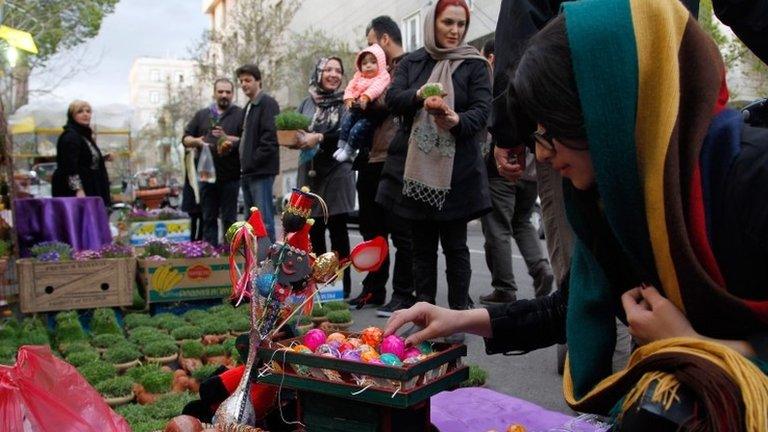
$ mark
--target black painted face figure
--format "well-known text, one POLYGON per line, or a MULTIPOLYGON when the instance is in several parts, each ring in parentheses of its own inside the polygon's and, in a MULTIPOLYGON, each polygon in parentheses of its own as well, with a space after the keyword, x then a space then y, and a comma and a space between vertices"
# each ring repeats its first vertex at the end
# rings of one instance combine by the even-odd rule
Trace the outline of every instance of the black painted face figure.
POLYGON ((282 245, 275 245, 272 249, 270 257, 274 266, 280 266, 277 275, 277 283, 284 285, 291 285, 296 289, 301 288, 308 279, 311 273, 311 268, 309 256, 307 254, 288 247, 282 247, 282 245), (282 260, 280 259, 282 254, 282 260))

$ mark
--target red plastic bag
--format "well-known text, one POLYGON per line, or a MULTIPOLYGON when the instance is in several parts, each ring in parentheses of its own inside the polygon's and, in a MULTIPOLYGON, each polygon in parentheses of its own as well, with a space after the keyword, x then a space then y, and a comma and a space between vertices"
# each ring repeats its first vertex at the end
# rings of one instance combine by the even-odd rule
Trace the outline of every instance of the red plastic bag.
POLYGON ((131 432, 128 423, 111 409, 96 390, 84 379, 74 367, 54 356, 48 346, 23 346, 18 352, 16 364, 12 366, 0 366, 0 431, 7 432, 131 432))

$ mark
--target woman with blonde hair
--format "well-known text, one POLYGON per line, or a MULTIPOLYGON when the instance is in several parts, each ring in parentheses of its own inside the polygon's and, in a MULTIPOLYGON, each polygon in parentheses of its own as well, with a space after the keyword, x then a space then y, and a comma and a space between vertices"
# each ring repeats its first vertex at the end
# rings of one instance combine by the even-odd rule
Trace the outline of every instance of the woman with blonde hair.
POLYGON ((112 159, 111 154, 102 154, 96 143, 90 124, 93 110, 88 102, 76 99, 69 106, 67 114, 67 123, 57 142, 57 167, 53 175, 52 184, 52 193, 54 197, 75 197, 96 196, 101 197, 107 207, 111 204, 108 176, 104 162, 112 159))

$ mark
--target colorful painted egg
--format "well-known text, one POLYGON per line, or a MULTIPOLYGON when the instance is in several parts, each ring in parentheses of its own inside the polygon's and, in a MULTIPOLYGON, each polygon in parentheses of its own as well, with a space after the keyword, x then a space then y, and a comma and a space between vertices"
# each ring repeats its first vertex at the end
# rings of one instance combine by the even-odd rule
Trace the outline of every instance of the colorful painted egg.
POLYGON ((354 346, 356 348, 360 347, 363 344, 361 340, 358 338, 357 338, 352 337, 347 339, 347 342, 354 346))
POLYGON ((337 341, 330 341, 326 339, 326 343, 330 346, 335 350, 340 351, 340 349, 341 343, 337 341))
POLYGON ((359 362, 361 361, 361 354, 359 351, 352 349, 353 350, 348 350, 342 353, 341 358, 341 359, 359 362))
POLYGON ((362 353, 371 351, 375 353, 377 351, 370 346, 366 344, 361 344, 357 349, 362 353))
POLYGON ((374 327, 368 327, 362 331, 360 339, 363 343, 375 348, 379 346, 382 340, 383 336, 383 332, 380 328, 374 327))
POLYGON ((307 347, 308 346, 302 345, 297 345, 293 347, 293 351, 299 353, 312 353, 312 350, 307 347))
POLYGON ((331 346, 327 344, 323 344, 319 346, 318 346, 316 350, 315 349, 315 354, 325 356, 338 358, 340 354, 339 351, 331 347, 331 346))
POLYGON ((274 274, 270 273, 266 273, 258 276, 255 283, 259 293, 263 297, 268 297, 270 294, 273 288, 275 278, 274 274))
POLYGON ((418 357, 418 356, 422 354, 422 353, 418 348, 414 347, 411 347, 406 349, 404 353, 404 357, 405 359, 418 357))
POLYGON ((368 361, 367 362, 367 363, 372 364, 383 365, 383 364, 379 358, 373 358, 368 361))
POLYGON ((391 353, 386 353, 381 355, 379 359, 383 364, 391 366, 402 366, 403 364, 402 362, 398 357, 391 353))
POLYGON ((319 346, 325 343, 326 339, 325 333, 320 329, 312 329, 305 334, 303 338, 304 345, 308 347, 311 351, 316 351, 319 346))
POLYGON ((400 359, 404 359, 405 346, 405 342, 401 337, 394 335, 390 335, 383 339, 380 346, 380 351, 382 354, 387 353, 392 353, 400 359))
POLYGON ((371 351, 362 352, 360 355, 363 362, 369 363, 373 363, 375 359, 375 361, 379 361, 379 356, 376 352, 371 350, 371 351))
POLYGON ((431 344, 425 341, 421 343, 416 347, 421 351, 422 354, 426 354, 426 355, 434 353, 431 344))
POLYGON ((337 341, 341 344, 345 342, 347 340, 346 336, 341 333, 335 332, 328 335, 327 340, 328 341, 337 341))
POLYGON ((356 347, 348 342, 344 342, 338 347, 339 351, 343 353, 349 350, 354 350, 357 348, 356 347))

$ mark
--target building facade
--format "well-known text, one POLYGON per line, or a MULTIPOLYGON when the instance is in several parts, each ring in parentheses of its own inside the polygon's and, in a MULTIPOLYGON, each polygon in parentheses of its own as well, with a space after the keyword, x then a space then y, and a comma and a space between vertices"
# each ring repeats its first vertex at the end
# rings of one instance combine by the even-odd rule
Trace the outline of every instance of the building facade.
POLYGON ((195 68, 197 64, 192 60, 140 57, 134 60, 129 73, 129 105, 134 109, 134 127, 140 129, 148 125, 156 124, 159 109, 169 100, 169 89, 172 91, 196 84, 195 68))

